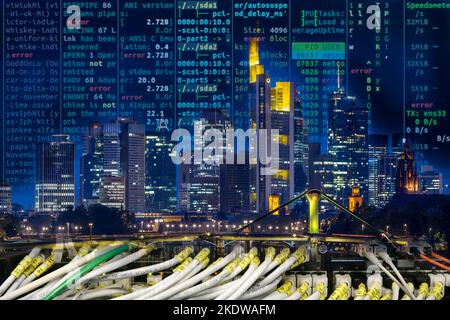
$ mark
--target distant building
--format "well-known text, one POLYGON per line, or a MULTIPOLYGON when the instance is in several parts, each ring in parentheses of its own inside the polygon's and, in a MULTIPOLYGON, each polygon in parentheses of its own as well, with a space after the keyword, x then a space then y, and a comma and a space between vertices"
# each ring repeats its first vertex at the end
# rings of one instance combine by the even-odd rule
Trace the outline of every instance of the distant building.
POLYGON ((103 175, 108 176, 116 176, 116 177, 121 175, 121 151, 120 134, 121 130, 120 125, 118 121, 114 121, 110 123, 106 123, 102 125, 102 131, 103 153, 103 175))
POLYGON ((121 210, 125 209, 125 181, 124 177, 110 176, 103 176, 100 178, 99 199, 99 204, 112 208, 115 208, 121 210))
POLYGON ((419 189, 421 193, 426 194, 443 194, 443 178, 442 173, 438 172, 439 171, 434 170, 432 166, 422 166, 420 175, 419 176, 419 189))
POLYGON ((12 212, 12 191, 11 187, 9 183, 5 181, 0 181, 0 215, 11 214, 12 212))
MULTIPOLYGON (((220 200, 219 188, 220 184, 220 163, 224 163, 224 158, 226 148, 225 144, 219 144, 214 155, 209 154, 206 152, 203 153, 204 157, 202 163, 196 163, 194 158, 191 159, 191 164, 184 163, 179 166, 178 171, 177 209, 187 211, 193 211, 211 214, 219 212, 220 200), (213 160, 217 159, 219 163, 213 160)), ((231 128, 231 123, 222 110, 207 110, 202 113, 201 119, 195 122, 194 136, 195 150, 205 150, 206 145, 209 145, 211 141, 204 141, 203 137, 207 130, 217 130, 222 136, 224 142, 226 139, 226 130, 231 128)))
POLYGON ((137 124, 134 119, 122 117, 105 124, 92 123, 86 131, 83 141, 83 153, 81 159, 81 203, 86 207, 98 203, 106 204, 111 203, 112 207, 124 209, 131 213, 145 212, 145 204, 145 128, 144 124, 137 124), (122 177, 125 190, 124 201, 120 202, 120 196, 115 196, 115 201, 109 201, 109 190, 105 190, 105 181, 111 181, 115 183, 114 192, 119 192, 121 179, 109 179, 109 177, 118 178, 122 177), (100 199, 102 193, 103 200, 100 199))
POLYGON ((417 194, 419 191, 419 181, 415 162, 413 152, 409 148, 408 142, 406 143, 403 151, 398 162, 396 180, 396 193, 401 194, 417 194))
POLYGON ((146 172, 145 163, 145 124, 138 124, 133 121, 123 123, 122 126, 120 136, 120 159, 121 173, 125 181, 125 204, 126 210, 130 213, 140 213, 145 212, 145 176, 146 172))
POLYGON ((389 140, 387 135, 369 135, 368 152, 368 170, 369 174, 368 179, 368 202, 369 206, 379 207, 378 199, 380 183, 379 184, 380 164, 380 158, 388 153, 388 146, 389 140))
POLYGON ((70 207, 74 207, 75 203, 75 187, 74 183, 75 161, 75 144, 69 140, 69 136, 65 135, 54 135, 51 141, 38 144, 37 149, 36 184, 35 209, 38 212, 53 213, 59 213, 70 207))
MULTIPOLYGON (((309 171, 308 175, 309 187, 312 188, 318 189, 322 191, 333 198, 335 198, 334 191, 335 193, 334 182, 334 172, 335 164, 333 158, 330 154, 321 154, 321 147, 320 143, 309 143, 309 171)), ((325 201, 321 201, 321 209, 330 209, 334 207, 325 201)))
POLYGON ((388 154, 384 155, 380 155, 378 160, 377 171, 376 184, 377 182, 376 191, 377 193, 374 201, 377 208, 382 208, 388 204, 395 193, 396 187, 396 182, 397 164, 398 160, 396 155, 388 154))
POLYGON ((151 134, 147 133, 145 138, 146 142, 146 149, 145 153, 146 161, 146 173, 145 196, 145 206, 147 212, 157 212, 170 213, 176 211, 176 165, 172 162, 171 155, 174 144, 171 140, 170 134, 159 133, 151 134))
POLYGON ((100 188, 100 178, 104 172, 104 156, 103 147, 104 145, 102 137, 102 128, 100 124, 95 122, 90 124, 83 137, 83 151, 80 163, 80 184, 81 204, 86 207, 98 203, 100 188))
POLYGON ((219 192, 220 198, 220 212, 226 214, 231 214, 246 213, 250 211, 250 172, 247 160, 245 164, 239 164, 236 162, 233 164, 225 164, 220 166, 220 188, 219 192))

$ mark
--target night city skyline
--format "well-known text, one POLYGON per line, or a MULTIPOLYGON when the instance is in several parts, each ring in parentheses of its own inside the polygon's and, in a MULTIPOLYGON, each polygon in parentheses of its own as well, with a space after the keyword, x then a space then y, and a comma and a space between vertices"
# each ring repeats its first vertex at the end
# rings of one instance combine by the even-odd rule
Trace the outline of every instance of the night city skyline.
MULTIPOLYGON (((252 38, 249 45, 250 85, 259 81, 267 88, 269 96, 265 93, 261 94, 262 103, 252 97, 258 88, 251 86, 249 108, 250 115, 255 105, 262 104, 268 106, 267 113, 270 120, 259 120, 261 128, 275 129, 276 124, 272 124, 273 113, 287 111, 287 118, 280 123, 280 129, 291 126, 286 135, 291 146, 286 163, 296 167, 297 172, 288 168, 288 179, 293 186, 273 193, 285 202, 294 195, 294 185, 298 193, 309 187, 319 188, 345 204, 352 186, 358 187, 365 203, 381 209, 397 190, 397 167, 405 146, 402 134, 369 134, 369 110, 358 106, 358 98, 346 95, 342 83, 340 65, 336 65, 336 89, 329 95, 327 152, 323 153, 321 143, 311 143, 307 141, 308 132, 302 112, 302 97, 297 85, 290 82, 276 82, 274 86, 270 83, 270 74, 264 72, 264 64, 260 62, 258 38, 252 38), (390 166, 390 173, 382 182, 375 177, 385 173, 379 164, 390 166), (348 176, 352 170, 357 172, 353 178, 348 176), (391 159, 389 163, 384 162, 386 157, 391 159), (355 167, 351 170, 352 161, 355 167)), ((99 204, 136 213, 152 212, 167 213, 178 211, 197 211, 207 213, 222 212, 226 214, 221 207, 219 198, 220 182, 227 171, 226 166, 213 169, 216 179, 211 184, 211 197, 199 198, 191 207, 188 200, 183 198, 183 194, 196 192, 185 189, 195 189, 195 182, 187 187, 176 177, 185 176, 186 165, 177 165, 168 163, 177 141, 171 141, 171 131, 147 132, 138 119, 122 117, 107 123, 92 122, 82 135, 82 155, 74 154, 79 148, 68 135, 53 136, 48 143, 37 146, 36 160, 52 157, 43 153, 42 148, 57 144, 61 139, 73 147, 70 153, 61 160, 65 166, 72 167, 69 177, 69 200, 63 201, 63 206, 58 204, 52 209, 42 207, 40 194, 46 185, 38 182, 43 171, 56 169, 43 169, 42 164, 36 166, 36 192, 34 208, 26 208, 39 212, 56 213, 64 211, 68 207, 81 205, 87 207, 94 204, 99 204), (126 205, 128 189, 136 183, 132 182, 125 186, 128 169, 126 164, 130 154, 138 155, 140 170, 137 175, 146 175, 134 190, 139 194, 134 196, 141 205, 126 205), (128 146, 128 130, 137 134, 135 145, 128 146), (160 168, 167 172, 162 181, 157 181, 160 176, 160 168), (155 196, 155 188, 166 190, 155 196), (167 161, 151 161, 157 157, 162 157, 167 161), (75 172, 80 172, 80 179, 75 178, 75 172), (160 206, 148 204, 156 201, 160 206), (152 148, 166 146, 157 150, 152 148)), ((418 186, 413 193, 444 194, 444 177, 430 165, 419 168, 413 163, 418 186)), ((219 109, 210 112, 219 114, 219 119, 202 112, 199 120, 205 122, 200 126, 215 128, 224 131, 228 127, 233 128, 232 121, 219 109)), ((240 200, 248 206, 233 209, 244 213, 268 211, 271 191, 265 191, 261 196, 258 207, 249 200, 240 200)), ((248 183, 243 187, 247 190, 244 197, 251 198, 252 182, 251 169, 248 163, 241 168, 248 171, 248 183)), ((193 172, 191 168, 189 181, 200 178, 201 173, 193 172)), ((55 198, 48 201, 53 204, 60 191, 54 190, 55 198)), ((282 175, 285 170, 281 169, 277 175, 272 176, 271 180, 282 175)), ((204 194, 205 184, 199 181, 199 187, 204 194)), ((68 183, 53 181, 62 186, 68 183)), ((270 181, 270 189, 277 185, 270 181)))
MULTIPOLYGON (((206 110, 221 111, 229 127, 246 130, 252 126, 282 129, 291 126, 282 136, 287 136, 285 170, 279 172, 278 178, 288 175, 288 185, 276 190, 285 183, 274 176, 261 185, 261 190, 267 189, 251 210, 267 209, 270 189, 284 201, 311 185, 320 187, 345 202, 353 183, 360 188, 364 204, 379 207, 387 202, 395 189, 394 164, 404 148, 402 141, 405 137, 413 154, 421 191, 449 194, 449 169, 444 160, 447 149, 446 136, 434 128, 444 128, 446 95, 436 86, 435 102, 426 97, 427 87, 419 82, 428 81, 423 69, 430 68, 442 76, 446 68, 430 66, 441 64, 441 54, 430 53, 427 46, 416 44, 408 32, 414 30, 407 20, 404 31, 399 34, 396 4, 384 4, 365 13, 358 4, 344 1, 331 4, 293 3, 290 8, 272 1, 267 7, 242 7, 239 3, 218 5, 225 11, 234 7, 233 30, 227 17, 214 20, 214 28, 206 29, 203 37, 188 34, 191 30, 180 25, 177 40, 161 28, 170 22, 169 4, 163 9, 169 20, 147 21, 145 32, 154 33, 160 40, 148 45, 146 33, 139 32, 129 14, 116 26, 114 8, 85 9, 87 15, 102 12, 105 35, 97 43, 88 37, 77 39, 78 28, 60 27, 59 36, 47 37, 49 29, 41 28, 36 33, 50 45, 33 48, 22 44, 26 37, 12 36, 17 31, 13 23, 5 31, 8 40, 5 44, 3 100, 4 109, 2 180, 11 186, 12 203, 22 205, 25 210, 34 210, 39 199, 38 146, 54 139, 52 135, 67 135, 74 145, 73 204, 89 206, 100 198, 100 186, 106 186, 107 177, 117 177, 111 183, 125 193, 112 207, 125 207, 131 186, 137 184, 138 211, 168 211, 162 206, 149 205, 154 201, 168 205, 173 210, 192 210, 181 204, 186 193, 179 180, 185 167, 177 166, 175 175, 159 176, 158 170, 151 170, 167 163, 150 157, 152 150, 145 151, 144 145, 160 142, 165 146, 157 157, 168 159, 171 133, 178 128, 192 129, 194 122, 202 119, 206 110), (128 169, 122 166, 129 153, 123 150, 127 142, 119 137, 103 142, 103 136, 86 138, 90 125, 94 123, 120 134, 121 128, 111 124, 118 119, 129 119, 141 127, 138 151, 141 180, 128 184, 128 169), (269 82, 266 97, 254 96, 255 84, 261 74, 269 82), (197 54, 188 44, 211 40, 216 30, 218 48, 205 45, 197 54), (266 104, 266 120, 254 117, 258 100, 266 104), (19 55, 25 62, 18 66, 16 49, 33 52, 33 56, 19 55), (22 68, 29 80, 15 78, 14 68, 22 68), (90 188, 83 180, 89 172, 97 175, 90 188), (36 89, 41 92, 32 108, 27 108, 36 89), (41 71, 55 76, 44 81, 38 79, 41 71), (209 68, 213 71, 202 76, 197 67, 209 68), (21 87, 28 94, 13 100, 21 87), (283 120, 284 103, 292 112, 283 120), (387 174, 382 186, 374 177, 387 174), (86 163, 96 163, 96 169, 86 168, 86 163), (156 186, 160 177, 168 186, 156 186), (160 200, 151 199, 157 188, 160 200), (424 54, 428 54, 426 61, 416 62, 424 54), (249 14, 249 20, 241 21, 242 14, 249 14), (342 128, 348 120, 354 128, 342 128), (283 17, 288 18, 289 24, 284 27, 283 17), (346 174, 355 174, 344 183, 346 174), (355 159, 343 159, 348 155, 356 155, 355 159), (112 160, 117 169, 109 169, 112 160), (380 20, 385 28, 376 27, 380 20), (96 143, 106 145, 104 151, 96 143), (217 28, 224 22, 228 27, 217 28)), ((132 4, 123 4, 119 9, 139 17, 132 4)), ((220 170, 216 170, 213 191, 218 194, 220 170)), ((4 7, 5 15, 18 9, 9 4, 4 7)), ((247 193, 256 193, 256 186, 250 182, 247 193)), ((39 4, 30 4, 26 9, 40 9, 39 4)), ((214 199, 214 211, 219 209, 220 200, 214 199)), ((405 15, 416 9, 408 4, 405 15)), ((189 16, 193 13, 188 10, 182 14, 189 16)))

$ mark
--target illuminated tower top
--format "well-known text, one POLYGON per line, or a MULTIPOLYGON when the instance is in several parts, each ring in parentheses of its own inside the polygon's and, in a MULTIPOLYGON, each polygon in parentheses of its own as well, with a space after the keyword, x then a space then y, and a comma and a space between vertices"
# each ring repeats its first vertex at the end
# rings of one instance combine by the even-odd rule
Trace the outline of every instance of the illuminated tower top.
POLYGON ((276 82, 275 87, 271 89, 271 110, 281 112, 291 112, 291 86, 292 88, 291 82, 276 82))
POLYGON ((250 41, 249 46, 249 74, 250 72, 249 81, 251 83, 255 83, 256 81, 257 76, 260 75, 264 74, 264 66, 260 64, 259 53, 259 48, 258 39, 253 37, 250 41))

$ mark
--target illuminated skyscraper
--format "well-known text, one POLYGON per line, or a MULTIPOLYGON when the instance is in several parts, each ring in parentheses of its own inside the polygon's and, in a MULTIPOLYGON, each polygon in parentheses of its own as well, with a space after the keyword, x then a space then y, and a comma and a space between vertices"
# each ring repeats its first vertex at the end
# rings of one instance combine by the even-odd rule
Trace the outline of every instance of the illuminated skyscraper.
POLYGON ((271 128, 279 131, 278 137, 279 150, 279 154, 278 158, 279 168, 276 173, 272 176, 270 195, 278 195, 280 203, 284 203, 294 196, 294 185, 295 181, 294 168, 295 163, 294 160, 294 100, 295 92, 293 84, 289 82, 277 82, 274 88, 271 89, 271 128))
POLYGON ((347 185, 349 189, 357 186, 364 201, 367 201, 368 197, 368 178, 369 174, 368 165, 368 138, 369 112, 367 108, 354 105, 351 106, 354 107, 347 111, 347 115, 349 119, 348 126, 349 126, 348 131, 348 154, 349 160, 348 181, 347 185))
POLYGON ((259 75, 263 75, 264 73, 264 67, 261 63, 260 65, 259 48, 258 39, 256 38, 251 38, 249 44, 249 72, 250 76, 249 81, 250 84, 255 83, 257 80, 257 76, 259 75))
POLYGON ((174 212, 176 208, 176 167, 171 158, 171 153, 175 143, 171 141, 170 134, 157 133, 155 134, 146 134, 146 182, 145 189, 146 211, 151 212, 165 212, 167 213, 174 212))
POLYGON ((368 198, 368 109, 357 106, 355 97, 345 96, 343 90, 338 89, 331 96, 329 110, 329 119, 328 124, 329 128, 328 145, 329 154, 333 157, 334 167, 334 175, 333 180, 335 192, 334 193, 338 200, 345 202, 347 201, 347 196, 354 185, 359 187, 363 198, 368 198))
POLYGON ((368 150, 369 154, 368 156, 369 176, 368 193, 369 197, 368 201, 368 205, 377 207, 379 206, 378 201, 379 187, 380 157, 387 154, 388 150, 388 135, 369 135, 369 139, 368 150))
POLYGON ((86 132, 83 142, 83 154, 81 158, 81 194, 82 204, 87 207, 92 204, 99 203, 117 208, 126 209, 131 213, 144 212, 145 198, 144 194, 145 174, 145 148, 144 125, 137 124, 134 119, 126 118, 120 118, 109 123, 102 124, 92 123, 86 132), (125 195, 121 195, 121 188, 125 188, 125 195), (123 202, 121 197, 125 197, 123 202), (111 186, 106 185, 110 182, 111 186))
POLYGON ((251 165, 250 170, 251 210, 258 213, 262 213, 268 210, 268 199, 270 194, 271 184, 271 175, 262 175, 262 170, 263 166, 260 160, 259 152, 261 148, 265 148, 267 155, 271 155, 270 141, 271 117, 270 107, 271 101, 271 81, 269 76, 265 74, 260 74, 256 76, 256 81, 251 84, 250 103, 250 128, 255 130, 256 136, 256 144, 250 145, 250 154, 254 153, 257 157, 250 157, 249 161, 251 165), (260 129, 265 129, 267 134, 265 137, 260 129), (256 147, 256 150, 251 149, 256 147))
POLYGON ((377 194, 374 205, 377 207, 382 208, 388 204, 395 193, 397 166, 398 159, 396 155, 389 154, 379 156, 377 172, 377 177, 376 181, 377 185, 376 190, 377 190, 377 194))
POLYGON ((74 159, 75 153, 75 146, 73 142, 69 141, 69 136, 65 135, 54 135, 52 141, 38 144, 37 149, 36 183, 35 210, 38 212, 43 212, 52 214, 61 212, 68 208, 75 206, 75 190, 74 179, 75 163, 74 159))
MULTIPOLYGON (((330 153, 324 154, 321 153, 321 147, 320 143, 310 143, 308 146, 309 153, 308 158, 308 177, 309 187, 321 190, 327 195, 334 196, 335 189, 334 184, 334 168, 335 164, 332 157, 330 153)), ((321 210, 333 208, 332 205, 325 201, 321 201, 321 210)))
POLYGON ((114 122, 103 124, 102 127, 103 153, 103 175, 110 176, 121 176, 120 157, 121 150, 120 137, 120 126, 118 121, 112 121, 114 122))
MULTIPOLYGON (((255 130, 256 136, 257 156, 256 160, 252 154, 254 146, 250 145, 250 192, 251 196, 250 207, 252 211, 259 213, 269 210, 269 198, 273 201, 276 197, 280 203, 287 202, 294 194, 296 180, 295 169, 296 163, 301 173, 304 169, 303 158, 304 144, 301 114, 301 101, 297 98, 298 94, 294 89, 293 82, 278 82, 272 88, 270 76, 264 73, 264 66, 260 64, 258 43, 256 39, 251 39, 249 48, 250 96, 249 102, 250 128, 255 130), (261 169, 269 164, 262 164, 260 150, 264 150, 266 155, 279 164, 277 171, 272 175, 264 175, 261 169), (271 139, 275 139, 278 146, 278 159, 271 149, 271 139), (278 130, 278 136, 272 136, 271 130, 278 130), (296 117, 298 128, 295 128, 294 117, 296 117), (295 138, 301 139, 298 143, 295 138), (265 130, 265 137, 262 130, 265 130)), ((299 180, 299 185, 303 184, 299 180)), ((300 188, 304 187, 305 183, 300 188)))
POLYGON ((100 186, 100 178, 103 174, 103 164, 104 160, 102 132, 102 127, 98 122, 90 124, 83 137, 83 152, 80 163, 81 168, 80 173, 81 204, 86 207, 98 203, 100 186))
POLYGON ((131 120, 121 120, 120 147, 120 159, 121 173, 124 178, 125 186, 125 204, 126 210, 130 213, 141 213, 145 212, 145 176, 146 172, 145 163, 145 125, 141 124, 138 124, 131 120))
POLYGON ((369 135, 369 205, 379 208, 382 208, 388 204, 395 193, 397 162, 398 155, 391 152, 396 150, 395 145, 395 136, 392 140, 394 144, 389 148, 389 136, 385 135, 369 135))
POLYGON ((329 132, 328 139, 328 149, 329 153, 332 157, 334 164, 333 180, 334 188, 332 195, 341 200, 345 199, 348 193, 347 187, 348 169, 349 163, 347 143, 348 138, 346 110, 349 108, 348 105, 356 104, 356 99, 348 98, 344 95, 343 91, 338 90, 331 96, 328 113, 329 114, 328 127, 329 132))
POLYGON ((305 190, 307 186, 308 181, 309 161, 309 147, 307 142, 307 138, 306 127, 303 116, 302 103, 301 99, 297 91, 294 98, 294 166, 294 193, 297 194, 305 190))
POLYGON ((220 202, 220 194, 219 189, 220 185, 220 162, 224 164, 224 160, 219 160, 225 154, 225 144, 219 144, 214 155, 203 152, 206 146, 212 142, 203 140, 206 130, 218 130, 222 136, 224 142, 226 139, 226 130, 231 128, 231 123, 222 110, 203 110, 201 119, 195 122, 194 136, 195 150, 200 150, 204 156, 201 163, 195 163, 196 159, 192 157, 191 164, 184 163, 180 165, 178 172, 178 186, 177 205, 178 209, 186 211, 194 211, 211 214, 219 212, 220 202), (214 159, 218 159, 219 163, 214 162, 214 159))

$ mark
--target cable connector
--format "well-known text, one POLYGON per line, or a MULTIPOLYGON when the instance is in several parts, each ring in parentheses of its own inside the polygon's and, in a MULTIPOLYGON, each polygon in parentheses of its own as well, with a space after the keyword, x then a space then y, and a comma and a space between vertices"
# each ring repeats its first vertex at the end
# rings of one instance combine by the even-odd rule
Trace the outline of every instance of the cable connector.
POLYGON ((447 286, 446 277, 444 274, 429 274, 430 282, 430 286, 428 287, 432 288, 436 285, 435 284, 440 282, 441 283, 446 286, 447 286))
POLYGON ((375 273, 367 277, 367 284, 366 282, 367 288, 371 288, 378 285, 381 290, 383 283, 383 279, 380 273, 378 272, 379 273, 375 273))
POLYGON ((302 295, 306 293, 307 293, 308 297, 312 292, 313 283, 313 279, 311 275, 309 274, 307 275, 297 275, 297 282, 299 285, 300 283, 299 288, 302 287, 302 295), (306 287, 306 291, 305 289, 306 287))
MULTIPOLYGON (((312 284, 314 289, 321 288, 321 300, 323 300, 328 294, 328 279, 326 274, 313 274, 312 277, 312 284)), ((351 283, 351 278, 350 281, 351 283)))

